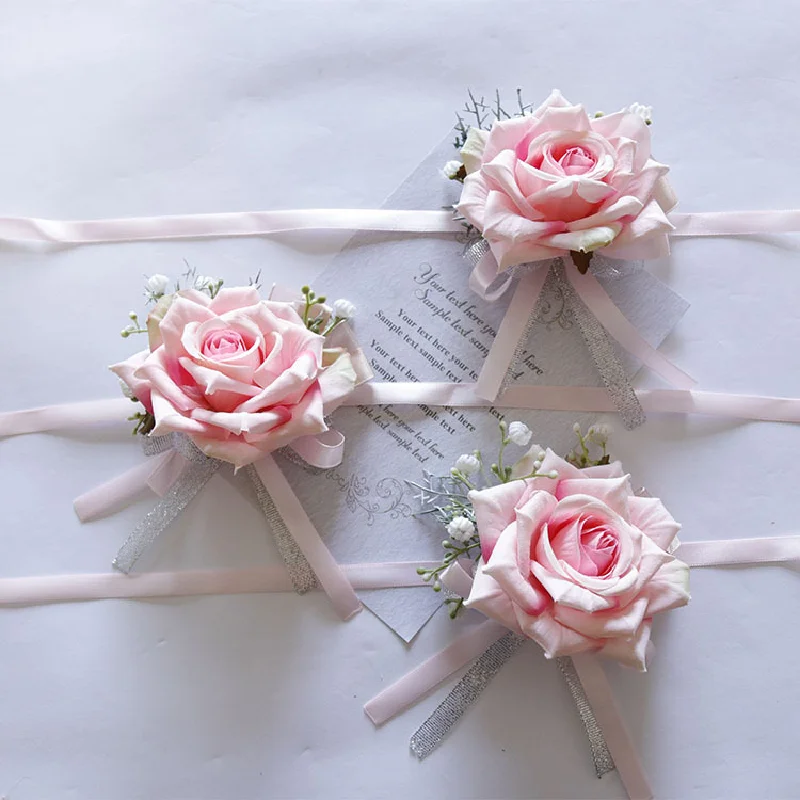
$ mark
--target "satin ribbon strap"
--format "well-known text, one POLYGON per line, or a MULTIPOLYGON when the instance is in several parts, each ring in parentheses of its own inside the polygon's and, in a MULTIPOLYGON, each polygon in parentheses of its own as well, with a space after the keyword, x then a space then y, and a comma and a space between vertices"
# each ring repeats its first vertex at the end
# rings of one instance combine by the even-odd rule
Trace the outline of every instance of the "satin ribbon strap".
MULTIPOLYGON (((15 607, 38 604, 137 598, 289 592, 293 591, 291 579, 283 565, 276 564, 257 568, 237 570, 162 572, 149 572, 126 575, 118 573, 85 574, 11 578, 0 578, 0 606, 15 607)), ((372 589, 423 587, 430 589, 417 573, 419 562, 390 562, 341 565, 343 570, 356 589, 372 589)), ((422 565, 432 568, 436 566, 433 561, 422 565)))
POLYGON ((782 210, 671 213, 668 220, 676 227, 668 234, 673 237, 726 236, 791 233, 800 232, 800 209, 782 210))
POLYGON ((80 521, 85 523, 116 512, 126 507, 136 500, 148 489, 163 497, 180 476, 186 466, 186 461, 174 451, 167 451, 86 492, 74 500, 73 507, 80 521))
POLYGON ((348 619, 361 610, 361 604, 347 578, 320 537, 318 532, 306 514, 300 502, 272 456, 266 455, 254 463, 254 468, 260 480, 269 494, 278 512, 316 576, 319 583, 328 595, 337 613, 344 619, 348 619))
POLYGON ((506 313, 502 320, 489 352, 484 362, 475 386, 475 394, 493 403, 499 394, 511 366, 526 343, 533 321, 533 316, 548 274, 547 267, 528 268, 519 280, 506 313))
POLYGON ((566 276, 582 300, 608 333, 626 350, 676 388, 690 389, 697 383, 691 377, 669 361, 664 355, 645 340, 633 324, 631 324, 614 303, 594 276, 589 272, 582 274, 576 269, 566 269, 566 276))
POLYGON ((433 689, 455 672, 468 664, 483 653, 486 649, 508 633, 507 628, 493 621, 485 621, 467 633, 462 634, 443 650, 432 656, 367 702, 364 707, 365 713, 375 725, 381 725, 415 704, 433 689))
POLYGON ((125 398, 117 398, 92 401, 87 401, 39 407, 33 409, 0 413, 0 437, 28 434, 63 429, 78 429, 110 422, 122 422, 127 420, 133 406, 131 401, 125 398))
POLYGON ((793 562, 800 561, 800 536, 792 536, 720 540, 714 541, 682 542, 675 552, 676 556, 692 567, 718 566, 727 565, 793 562))
POLYGON ((76 221, 64 221, 30 218, 0 217, 0 240, 66 244, 80 244, 197 238, 262 236, 304 230, 363 230, 417 233, 446 233, 463 231, 462 225, 455 221, 450 211, 374 209, 304 209, 180 215, 76 221))
POLYGON ((598 657, 594 655, 576 654, 572 658, 575 669, 603 734, 620 778, 630 800, 652 800, 653 793, 638 756, 634 745, 615 704, 612 691, 598 657))

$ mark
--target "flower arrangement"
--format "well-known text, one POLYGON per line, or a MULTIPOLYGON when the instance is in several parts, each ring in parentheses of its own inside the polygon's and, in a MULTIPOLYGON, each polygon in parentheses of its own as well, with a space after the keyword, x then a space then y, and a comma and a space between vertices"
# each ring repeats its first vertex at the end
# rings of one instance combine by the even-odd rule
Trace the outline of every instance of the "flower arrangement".
POLYGON ((145 295, 152 307, 143 326, 136 312, 129 312, 131 322, 121 331, 122 337, 146 333, 148 347, 113 367, 127 395, 143 407, 130 418, 135 422, 134 433, 148 435, 183 433, 207 456, 233 463, 237 468, 302 437, 318 435, 329 430, 324 418, 351 392, 358 380, 347 349, 330 345, 329 338, 335 329, 356 312, 352 303, 339 299, 329 308, 325 299, 305 285, 297 302, 278 302, 261 299, 257 277, 246 287, 224 288, 222 279, 197 275, 191 269, 170 289, 170 279, 160 273, 146 278, 145 295))
POLYGON ((417 484, 423 514, 431 514, 447 531, 442 562, 434 568, 420 568, 417 572, 437 590, 447 589, 451 617, 455 618, 463 608, 474 608, 518 633, 539 643, 549 658, 594 651, 644 671, 653 615, 688 604, 688 566, 671 555, 680 526, 657 498, 635 494, 619 462, 612 461, 607 450, 609 434, 605 426, 593 426, 584 434, 576 423, 577 444, 565 459, 531 441, 532 433, 523 423, 500 421, 499 455, 486 471, 481 452, 460 455, 448 477, 425 476, 425 483, 417 484), (527 446, 525 453, 508 467, 504 462, 508 445, 527 446))
POLYGON ((481 231, 502 271, 519 264, 544 260, 569 254, 580 272, 587 272, 592 253, 602 248, 608 256, 626 259, 651 259, 669 254, 668 235, 673 227, 666 215, 678 201, 667 180, 668 167, 651 158, 652 108, 637 103, 609 115, 599 112, 589 116, 583 106, 570 103, 555 89, 538 109, 525 103, 518 89, 516 111, 506 112, 497 93, 494 108, 471 93, 464 110, 475 119, 469 126, 459 114, 455 144, 459 157, 445 164, 444 176, 464 183, 457 210, 469 224, 481 231))

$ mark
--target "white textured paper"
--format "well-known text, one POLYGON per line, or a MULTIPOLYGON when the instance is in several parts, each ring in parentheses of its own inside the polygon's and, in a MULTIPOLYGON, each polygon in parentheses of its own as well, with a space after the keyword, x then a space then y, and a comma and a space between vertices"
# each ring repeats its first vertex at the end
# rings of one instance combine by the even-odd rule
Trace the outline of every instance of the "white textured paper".
MULTIPOLYGON (((341 408, 334 413, 333 425, 348 437, 343 465, 326 472, 281 459, 281 464, 312 519, 339 562, 421 561, 441 559, 444 530, 429 517, 416 518, 415 490, 404 481, 420 481, 423 470, 445 476, 460 453, 481 450, 489 464, 497 456, 499 416, 523 420, 534 432, 534 441, 562 453, 572 448, 574 413, 561 413, 396 405, 341 408)), ((494 303, 485 302, 466 287, 470 266, 463 253, 473 240, 464 235, 408 235, 358 234, 320 277, 316 286, 330 298, 345 296, 359 308, 352 324, 378 381, 475 382, 511 296, 494 303)), ((601 385, 581 335, 561 299, 556 293, 547 296, 513 380, 521 382, 554 385, 601 385)), ((654 345, 659 343, 684 312, 688 304, 637 265, 606 261, 597 275, 624 313, 654 345)), ((451 206, 458 198, 460 185, 444 178, 440 168, 453 154, 452 136, 446 137, 386 202, 388 208, 412 209, 451 206)), ((426 588, 361 592, 362 600, 404 639, 411 640, 440 604, 442 596, 426 588)), ((512 446, 507 458, 524 451, 512 446)))

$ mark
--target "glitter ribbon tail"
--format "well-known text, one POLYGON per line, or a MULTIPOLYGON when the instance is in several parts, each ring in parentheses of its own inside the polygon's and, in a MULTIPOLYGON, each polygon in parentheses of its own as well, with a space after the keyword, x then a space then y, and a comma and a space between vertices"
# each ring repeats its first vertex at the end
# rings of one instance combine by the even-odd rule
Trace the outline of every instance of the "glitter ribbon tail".
POLYGON ((157 538, 185 509, 221 466, 221 462, 207 458, 197 451, 203 460, 193 457, 179 478, 165 495, 134 529, 120 549, 113 563, 114 568, 126 574, 130 572, 137 561, 145 551, 157 538))
POLYGON ((512 632, 505 635, 486 649, 429 717, 411 737, 410 746, 413 753, 421 760, 430 755, 442 742, 466 711, 475 701, 501 668, 527 639, 512 632))
POLYGON ((288 571, 293 588, 298 594, 303 594, 317 587, 318 581, 312 568, 277 509, 273 500, 252 464, 244 469, 254 487, 258 503, 268 523, 280 555, 288 571))
POLYGON ((645 417, 644 411, 610 337, 605 328, 584 302, 566 272, 563 259, 559 259, 551 269, 548 279, 561 292, 565 303, 571 310, 594 364, 620 415, 625 428, 629 430, 635 429, 644 423, 645 417))

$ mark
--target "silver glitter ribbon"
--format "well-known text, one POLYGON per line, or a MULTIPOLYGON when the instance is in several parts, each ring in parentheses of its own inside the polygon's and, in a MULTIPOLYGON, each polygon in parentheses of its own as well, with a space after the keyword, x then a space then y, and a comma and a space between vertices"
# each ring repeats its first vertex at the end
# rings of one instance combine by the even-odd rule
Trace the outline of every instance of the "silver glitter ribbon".
POLYGON ((171 437, 158 437, 153 443, 149 444, 150 454, 162 452, 172 447, 190 462, 179 478, 168 491, 134 529, 118 552, 112 567, 127 575, 144 552, 158 537, 184 510, 220 467, 223 463, 207 457, 187 439, 177 436, 171 437), (170 439, 169 444, 165 443, 160 439, 170 439))
POLYGON ((602 730, 597 721, 571 658, 567 657, 560 657, 555 660, 569 689, 584 727, 585 732, 590 744, 596 774, 598 778, 615 769, 615 765, 602 730))
POLYGON ((411 737, 410 746, 413 753, 421 760, 427 757, 437 748, 466 711, 475 701, 500 669, 527 639, 511 631, 489 647, 475 662, 429 717, 411 737))
MULTIPOLYGON (((173 449, 189 462, 175 483, 151 511, 147 513, 122 546, 113 562, 113 566, 121 572, 128 574, 145 551, 184 510, 210 479, 226 463, 220 460, 208 458, 185 436, 177 434, 143 438, 142 447, 146 456, 153 456, 173 449)), ((251 464, 245 470, 254 487, 257 501, 268 523, 281 556, 288 570, 293 587, 300 595, 317 586, 316 576, 277 509, 269 492, 251 464)))
POLYGON ((481 237, 477 242, 469 246, 463 256, 475 267, 480 261, 490 250, 490 246, 487 240, 481 237))
POLYGON ((253 485, 255 490, 257 501, 272 531, 273 537, 282 559, 287 568, 294 589, 298 594, 303 594, 315 588, 318 583, 316 575, 276 507, 270 494, 264 485, 253 466, 249 465, 245 470, 253 485))
POLYGON ((596 368, 620 415, 624 427, 630 431, 643 424, 645 420, 644 412, 621 360, 607 331, 581 299, 566 275, 564 259, 558 259, 550 269, 542 294, 554 287, 561 292, 566 306, 570 309, 576 322, 596 368))

